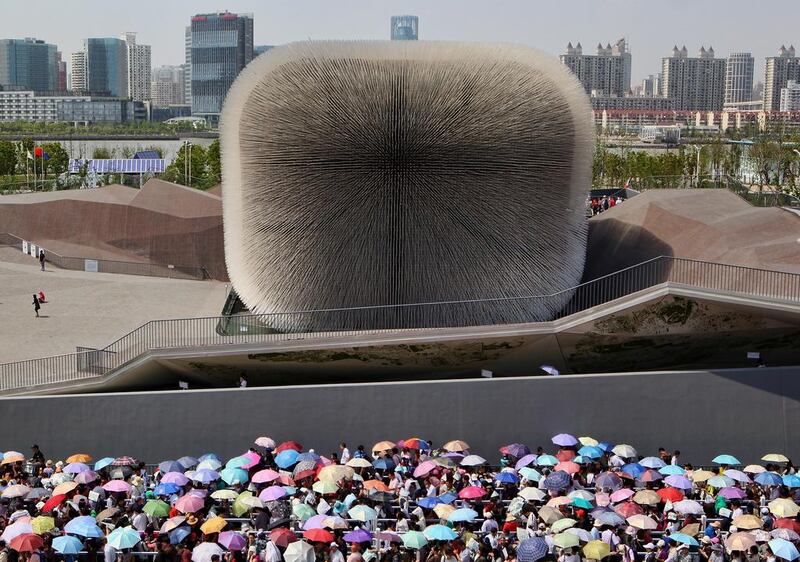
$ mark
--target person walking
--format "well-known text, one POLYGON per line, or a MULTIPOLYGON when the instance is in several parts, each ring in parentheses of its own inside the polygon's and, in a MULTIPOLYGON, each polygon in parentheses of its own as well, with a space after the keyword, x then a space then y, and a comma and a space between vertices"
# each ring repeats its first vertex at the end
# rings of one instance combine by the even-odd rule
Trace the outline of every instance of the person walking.
POLYGON ((40 302, 36 294, 34 292, 33 296, 33 300, 32 305, 34 308, 35 313, 36 317, 39 317, 39 311, 41 307, 40 302))
POLYGON ((38 258, 40 263, 41 271, 45 271, 45 255, 44 251, 40 249, 38 258))

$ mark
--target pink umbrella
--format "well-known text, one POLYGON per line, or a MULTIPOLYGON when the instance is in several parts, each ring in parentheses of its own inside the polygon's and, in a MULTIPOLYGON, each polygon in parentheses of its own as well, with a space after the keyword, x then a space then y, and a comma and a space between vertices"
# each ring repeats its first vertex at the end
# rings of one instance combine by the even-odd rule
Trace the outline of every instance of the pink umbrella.
POLYGON ((626 500, 633 496, 636 493, 632 490, 627 488, 622 488, 617 490, 610 495, 610 500, 615 503, 621 502, 626 500))
POLYGON ((201 498, 205 498, 208 494, 208 490, 204 489, 197 489, 193 488, 188 491, 187 494, 201 498))
POLYGON ((595 496, 595 502, 598 507, 604 507, 610 505, 611 501, 609 494, 605 493, 597 493, 595 496))
POLYGON ((334 462, 330 459, 324 456, 321 456, 318 462, 322 466, 328 466, 334 464, 334 462))
POLYGON ((269 469, 265 469, 259 471, 254 474, 251 480, 254 483, 266 483, 271 482, 279 478, 280 474, 273 470, 269 469))
POLYGON ((240 456, 250 459, 249 463, 240 467, 246 470, 253 467, 260 463, 261 459, 260 455, 252 451, 249 451, 240 456))
POLYGON ((281 484, 285 486, 294 486, 295 483, 291 475, 286 473, 280 473, 278 481, 281 484))
POLYGON ((563 471, 569 474, 574 474, 580 471, 580 467, 577 463, 570 461, 562 461, 555 465, 554 470, 558 470, 563 471))
POLYGON ((189 481, 188 477, 182 473, 175 471, 169 472, 164 475, 161 480, 162 483, 169 483, 177 485, 182 486, 186 485, 189 481))
POLYGON ((95 481, 99 478, 96 472, 90 470, 87 471, 81 472, 75 476, 74 481, 83 484, 87 484, 95 481))
POLYGON ((226 548, 231 551, 244 549, 247 544, 247 540, 240 533, 233 531, 225 531, 220 534, 217 542, 226 548))
POLYGON ((287 495, 285 489, 280 486, 270 486, 261 491, 258 497, 264 501, 272 501, 280 499, 287 495))
POLYGON ((111 492, 119 492, 126 493, 131 491, 131 485, 126 482, 122 480, 111 480, 101 487, 105 490, 111 492))
POLYGON ((201 509, 204 505, 204 499, 195 495, 190 495, 181 496, 175 503, 175 508, 182 513, 193 513, 201 509))
POLYGON ((438 464, 433 461, 428 460, 421 463, 416 467, 413 473, 414 478, 421 477, 426 475, 439 466, 438 464))
POLYGON ((324 520, 330 516, 325 514, 321 514, 310 517, 303 525, 303 530, 318 529, 324 528, 324 520))
POLYGON ((486 495, 486 490, 481 487, 477 486, 468 486, 461 490, 458 495, 460 499, 475 499, 480 498, 486 495))

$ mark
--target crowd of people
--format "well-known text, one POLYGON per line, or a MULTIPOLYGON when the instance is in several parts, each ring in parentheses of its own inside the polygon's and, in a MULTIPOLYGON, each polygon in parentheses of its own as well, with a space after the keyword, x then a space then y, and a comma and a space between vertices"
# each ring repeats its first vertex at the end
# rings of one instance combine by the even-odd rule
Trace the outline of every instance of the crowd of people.
POLYGON ((623 202, 622 197, 611 195, 612 196, 605 195, 601 197, 591 197, 587 199, 587 208, 591 215, 594 216, 610 209, 623 202))
POLYGON ((293 441, 278 443, 266 436, 257 438, 247 452, 224 461, 212 453, 148 465, 130 457, 94 458, 81 452, 62 460, 48 460, 36 445, 29 456, 8 450, 0 463, 0 562, 133 562, 339 562, 534 562, 544 560, 563 562, 603 561, 616 562, 790 562, 798 558, 800 477, 789 459, 780 453, 768 453, 756 464, 745 465, 729 454, 718 455, 703 468, 682 463, 679 451, 646 456, 630 445, 600 442, 592 438, 558 434, 546 451, 517 443, 505 445, 490 460, 473 453, 466 441, 454 440, 437 446, 421 438, 378 442, 371 448, 341 446, 326 457, 293 441))

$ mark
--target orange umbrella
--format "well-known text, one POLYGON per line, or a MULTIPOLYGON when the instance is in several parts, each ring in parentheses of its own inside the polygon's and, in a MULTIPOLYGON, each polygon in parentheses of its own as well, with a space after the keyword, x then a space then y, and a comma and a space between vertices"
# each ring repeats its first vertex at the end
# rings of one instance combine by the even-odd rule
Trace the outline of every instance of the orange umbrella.
POLYGON ((0 464, 12 464, 18 462, 25 462, 26 458, 21 454, 18 453, 5 456, 0 464))
POLYGON ((76 462, 87 463, 92 461, 92 457, 88 454, 84 453, 78 453, 72 455, 66 459, 66 463, 74 463, 76 462))
POLYGON ((562 461, 555 465, 554 470, 567 472, 569 474, 574 474, 580 471, 580 467, 577 463, 570 461, 562 461))
POLYGON ((442 448, 449 452, 463 452, 469 450, 469 445, 465 441, 459 440, 453 440, 444 444, 442 448))
POLYGON ((383 492, 388 492, 389 488, 386 484, 378 480, 373 479, 365 481, 363 485, 365 489, 370 490, 377 490, 383 492))
POLYGON ((11 548, 19 552, 33 552, 43 547, 43 539, 38 535, 31 533, 24 533, 11 540, 10 545, 11 548))

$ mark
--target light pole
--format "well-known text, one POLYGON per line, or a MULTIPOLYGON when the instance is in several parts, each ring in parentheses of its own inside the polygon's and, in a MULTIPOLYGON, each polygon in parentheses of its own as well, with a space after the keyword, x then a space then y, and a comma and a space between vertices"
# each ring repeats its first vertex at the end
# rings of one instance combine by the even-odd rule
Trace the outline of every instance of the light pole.
POLYGON ((696 157, 695 180, 695 187, 697 188, 699 187, 700 171, 700 156, 702 149, 702 145, 690 145, 696 152, 696 157))
MULTIPOLYGON (((798 172, 795 174, 794 179, 795 186, 797 186, 798 182, 798 175, 800 175, 800 166, 798 166, 798 172)), ((792 149, 792 150, 800 159, 800 150, 796 149, 792 149)))

